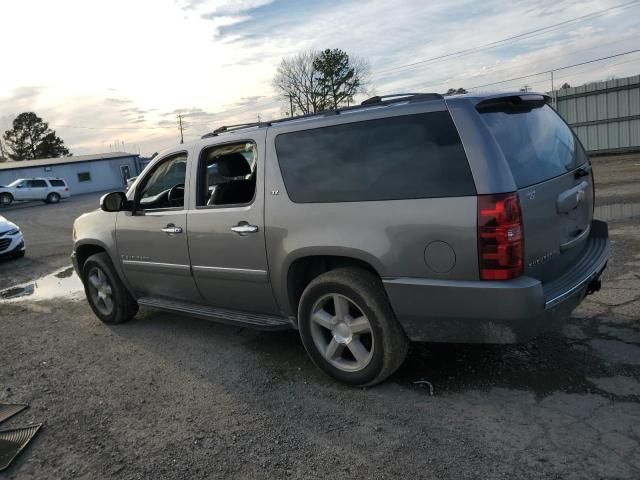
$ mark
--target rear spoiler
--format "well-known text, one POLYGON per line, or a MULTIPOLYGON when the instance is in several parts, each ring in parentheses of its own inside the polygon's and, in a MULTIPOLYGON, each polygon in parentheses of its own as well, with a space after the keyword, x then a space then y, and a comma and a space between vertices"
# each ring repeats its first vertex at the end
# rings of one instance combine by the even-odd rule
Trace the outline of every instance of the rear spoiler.
POLYGON ((495 111, 516 110, 520 111, 538 108, 550 103, 551 99, 548 95, 540 94, 523 94, 519 95, 501 96, 487 99, 480 102, 476 105, 476 109, 481 112, 495 111))

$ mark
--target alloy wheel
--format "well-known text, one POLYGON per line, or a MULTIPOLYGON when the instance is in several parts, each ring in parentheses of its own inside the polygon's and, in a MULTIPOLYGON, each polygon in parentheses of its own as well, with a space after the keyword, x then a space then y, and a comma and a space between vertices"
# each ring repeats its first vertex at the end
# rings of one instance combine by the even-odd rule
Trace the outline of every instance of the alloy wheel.
POLYGON ((375 340, 370 322, 363 310, 352 300, 341 294, 328 294, 320 298, 314 305, 311 312, 311 336, 317 349, 331 365, 345 372, 356 372, 366 368, 373 356, 375 344, 375 340))
POLYGON ((93 267, 89 272, 87 278, 90 297, 95 307, 104 315, 109 315, 113 312, 114 308, 113 294, 112 287, 106 274, 99 267, 93 267))

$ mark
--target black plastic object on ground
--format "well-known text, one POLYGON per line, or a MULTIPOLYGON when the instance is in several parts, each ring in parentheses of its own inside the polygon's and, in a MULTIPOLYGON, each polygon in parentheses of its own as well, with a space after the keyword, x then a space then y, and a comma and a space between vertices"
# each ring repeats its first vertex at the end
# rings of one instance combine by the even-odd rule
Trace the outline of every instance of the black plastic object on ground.
POLYGON ((27 405, 21 404, 0 404, 0 423, 1 423, 18 413, 27 408, 27 405))
POLYGON ((26 427, 11 429, 0 431, 0 471, 2 471, 8 467, 16 456, 22 451, 39 430, 42 424, 37 424, 26 427))

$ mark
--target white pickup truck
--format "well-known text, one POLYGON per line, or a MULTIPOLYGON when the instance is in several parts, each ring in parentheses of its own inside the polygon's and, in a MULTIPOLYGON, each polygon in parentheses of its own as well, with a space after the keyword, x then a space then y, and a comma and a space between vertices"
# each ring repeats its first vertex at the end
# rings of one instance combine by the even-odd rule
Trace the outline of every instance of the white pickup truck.
POLYGON ((18 179, 6 186, 0 186, 0 205, 5 206, 9 205, 14 201, 27 201, 40 200, 46 203, 58 203, 61 199, 70 197, 70 190, 64 179, 58 178, 43 178, 28 178, 18 179))

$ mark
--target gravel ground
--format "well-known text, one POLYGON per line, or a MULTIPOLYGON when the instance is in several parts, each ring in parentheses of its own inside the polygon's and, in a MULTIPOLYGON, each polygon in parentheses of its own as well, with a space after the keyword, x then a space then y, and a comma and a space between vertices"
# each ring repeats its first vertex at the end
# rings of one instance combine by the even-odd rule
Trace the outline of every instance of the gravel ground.
MULTIPOLYGON (((338 385, 318 371, 308 360, 295 332, 261 333, 144 309, 133 322, 112 327, 99 323, 83 300, 74 298, 0 304, 2 335, 0 342, 0 402, 29 403, 30 408, 2 425, 8 427, 43 421, 45 425, 37 437, 0 479, 65 478, 183 479, 204 478, 509 478, 584 478, 640 479, 640 217, 611 223, 612 257, 601 292, 588 298, 568 322, 563 332, 545 335, 528 344, 515 346, 414 345, 405 364, 387 383, 371 389, 352 389, 338 385)), ((601 183, 597 192, 616 191, 616 182, 601 183)), ((640 201, 640 195, 627 197, 611 195, 612 201, 640 201)), ((597 178, 605 176, 605 161, 596 164, 597 178)), ((626 164, 620 167, 626 180, 640 170, 628 170, 626 164)))

